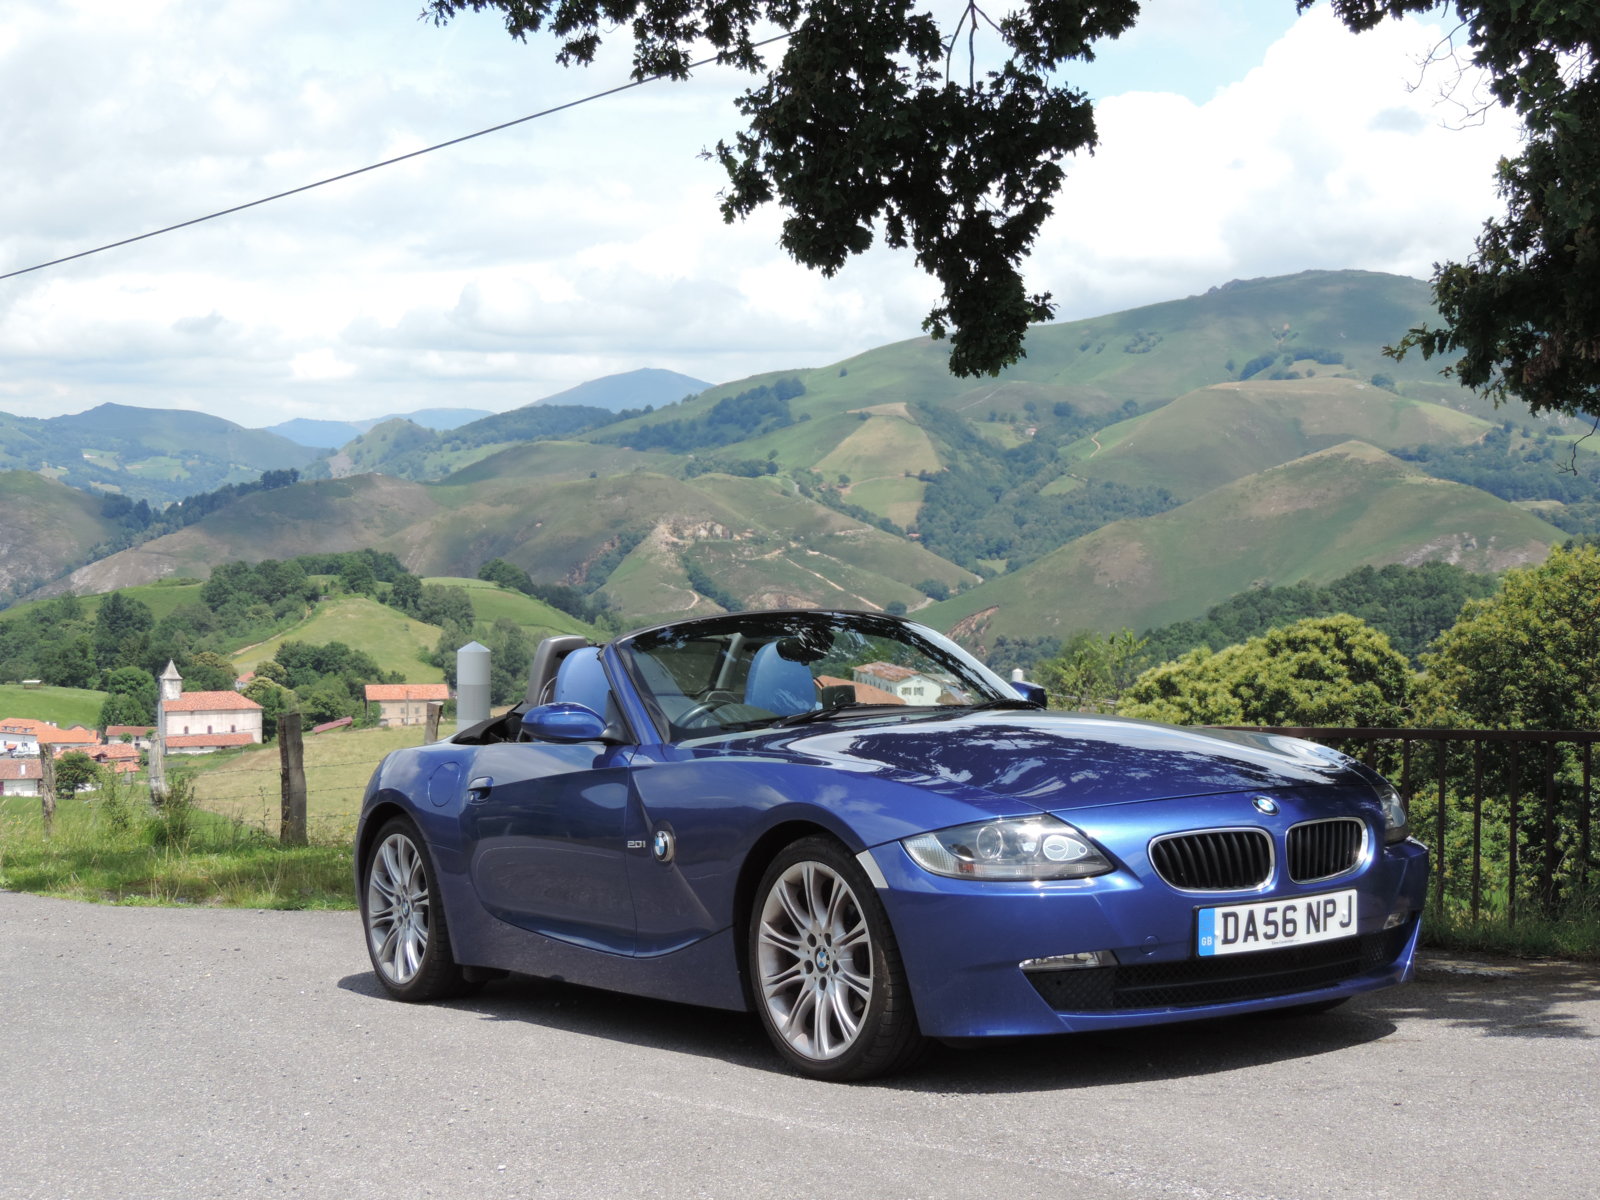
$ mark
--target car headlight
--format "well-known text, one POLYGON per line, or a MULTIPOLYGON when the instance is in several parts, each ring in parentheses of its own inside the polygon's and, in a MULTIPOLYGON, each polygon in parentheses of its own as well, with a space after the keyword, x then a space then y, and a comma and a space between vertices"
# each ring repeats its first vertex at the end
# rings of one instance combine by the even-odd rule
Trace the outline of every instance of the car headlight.
POLYGON ((1373 785, 1383 810, 1385 829, 1384 838, 1385 844, 1392 844, 1404 840, 1409 834, 1408 816, 1398 791, 1387 780, 1377 779, 1373 785))
POLYGON ((916 863, 933 874, 957 878, 1028 881, 1085 877, 1110 872, 1114 867, 1080 830, 1054 817, 1044 816, 979 822, 907 838, 901 843, 916 863))

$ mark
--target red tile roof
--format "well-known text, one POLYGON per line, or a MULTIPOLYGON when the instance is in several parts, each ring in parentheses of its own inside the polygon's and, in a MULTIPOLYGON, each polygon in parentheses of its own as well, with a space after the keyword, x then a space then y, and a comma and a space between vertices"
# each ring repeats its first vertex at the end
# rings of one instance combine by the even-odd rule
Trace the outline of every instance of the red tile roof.
POLYGON ((18 759, 0 758, 0 780, 21 780, 42 778, 41 761, 36 758, 24 758, 18 759))
POLYGON ((261 704, 234 691, 198 691, 181 693, 177 698, 164 701, 164 711, 169 712, 261 710, 261 704))
POLYGON ((154 726, 134 725, 111 725, 106 728, 106 739, 119 739, 124 736, 137 738, 151 735, 154 731, 154 726))
POLYGON ((311 733, 318 733, 348 726, 353 724, 353 718, 346 716, 328 722, 322 723, 312 727, 311 733))
POLYGON ((169 736, 166 740, 166 747, 171 748, 179 748, 204 746, 225 747, 241 746, 257 744, 256 739, 249 733, 220 733, 218 734, 204 734, 169 736))
POLYGON ((0 722, 0 734, 26 735, 36 737, 42 744, 61 745, 91 745, 100 742, 98 734, 79 725, 65 731, 48 722, 27 718, 8 718, 0 722))
POLYGON ((370 684, 365 686, 365 697, 368 702, 397 701, 413 700, 440 701, 449 699, 448 686, 442 682, 429 684, 370 684))
POLYGON ((92 753, 92 757, 99 761, 118 760, 130 760, 136 762, 140 759, 141 751, 134 745, 119 742, 96 747, 92 753))

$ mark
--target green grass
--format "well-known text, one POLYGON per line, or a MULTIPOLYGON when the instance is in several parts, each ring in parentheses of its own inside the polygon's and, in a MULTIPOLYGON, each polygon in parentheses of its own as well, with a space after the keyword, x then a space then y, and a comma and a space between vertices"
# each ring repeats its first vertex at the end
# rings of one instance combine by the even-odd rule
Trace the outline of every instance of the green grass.
POLYGON ((63 728, 79 725, 89 728, 96 728, 107 693, 93 690, 55 687, 25 688, 19 685, 0 685, 0 718, 30 718, 49 722, 63 728))
POLYGON ((1513 925, 1507 920, 1503 896, 1486 904, 1475 922, 1465 901, 1448 898, 1443 914, 1430 906, 1423 919, 1423 943, 1429 947, 1457 952, 1600 961, 1600 892, 1572 905, 1559 919, 1522 911, 1513 925))
POLYGON ((261 832, 204 810, 190 813, 188 821, 161 820, 140 800, 128 808, 125 821, 117 819, 101 798, 74 798, 58 804, 52 834, 45 835, 38 799, 12 796, 0 801, 0 887, 68 899, 132 905, 186 904, 279 909, 348 909, 354 907, 349 839, 285 849, 261 832))

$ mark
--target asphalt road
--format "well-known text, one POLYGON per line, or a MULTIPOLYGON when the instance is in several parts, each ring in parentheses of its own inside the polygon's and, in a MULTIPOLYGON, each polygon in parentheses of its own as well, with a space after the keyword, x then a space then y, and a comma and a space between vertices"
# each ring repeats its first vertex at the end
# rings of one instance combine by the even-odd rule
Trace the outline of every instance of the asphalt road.
POLYGON ((408 1198, 593 1197, 1092 1197, 1096 1200, 1166 1197, 1485 1197, 1592 1198, 1600 1189, 1600 969, 1564 967, 1454 973, 1431 965, 1416 983, 1318 1017, 1226 1022, 934 1053, 915 1074, 872 1086, 823 1085, 785 1074, 750 1019, 526 980, 498 982, 467 1002, 408 1007, 377 995, 354 914, 106 908, 0 892, 0 1197, 51 1200, 255 1197, 408 1198))

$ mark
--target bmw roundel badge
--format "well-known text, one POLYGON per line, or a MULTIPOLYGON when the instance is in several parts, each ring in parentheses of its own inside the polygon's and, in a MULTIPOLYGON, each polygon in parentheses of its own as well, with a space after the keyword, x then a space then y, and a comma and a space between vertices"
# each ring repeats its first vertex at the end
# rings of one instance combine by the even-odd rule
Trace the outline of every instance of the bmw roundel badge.
POLYGON ((669 830, 661 829, 655 832, 653 844, 653 855, 656 860, 663 863, 670 862, 674 856, 675 842, 673 835, 669 830))
POLYGON ((1274 815, 1279 812, 1279 804, 1269 796, 1257 795, 1253 800, 1254 807, 1260 812, 1266 815, 1274 815))

